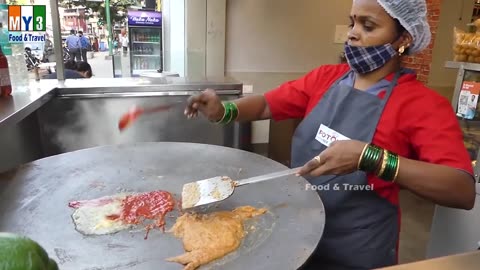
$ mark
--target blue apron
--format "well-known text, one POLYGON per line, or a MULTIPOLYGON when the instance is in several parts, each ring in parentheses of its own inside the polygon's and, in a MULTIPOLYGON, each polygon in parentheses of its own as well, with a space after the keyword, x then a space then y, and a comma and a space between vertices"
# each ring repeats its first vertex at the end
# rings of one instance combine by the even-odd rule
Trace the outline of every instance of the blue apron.
MULTIPOLYGON (((390 266, 396 264, 396 250, 399 230, 398 217, 399 210, 397 206, 390 203, 372 190, 351 190, 354 185, 367 187, 367 174, 361 171, 357 171, 348 175, 338 176, 329 175, 317 177, 305 177, 313 186, 322 187, 317 190, 325 206, 326 220, 324 234, 317 248, 310 261, 305 265, 303 269, 326 269, 330 270, 363 269, 369 269, 390 266)), ((295 131, 292 142, 292 167, 302 166, 324 150, 326 146, 316 139, 321 125, 333 130, 350 139, 371 143, 378 123, 387 102, 401 73, 397 73, 387 89, 383 99, 364 91, 357 90, 350 86, 338 83, 349 74, 349 71, 331 86, 316 106, 300 124, 295 131)))

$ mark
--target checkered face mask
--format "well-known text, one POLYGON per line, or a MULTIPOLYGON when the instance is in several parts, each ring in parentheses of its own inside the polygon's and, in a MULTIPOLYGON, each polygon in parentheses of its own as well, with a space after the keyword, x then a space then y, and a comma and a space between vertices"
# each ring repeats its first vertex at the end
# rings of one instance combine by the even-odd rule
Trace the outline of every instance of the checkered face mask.
POLYGON ((354 72, 361 74, 363 74, 371 72, 383 66, 391 59, 397 54, 397 51, 393 48, 391 44, 388 44, 377 46, 362 47, 358 46, 352 46, 345 42, 345 56, 349 65, 354 72))

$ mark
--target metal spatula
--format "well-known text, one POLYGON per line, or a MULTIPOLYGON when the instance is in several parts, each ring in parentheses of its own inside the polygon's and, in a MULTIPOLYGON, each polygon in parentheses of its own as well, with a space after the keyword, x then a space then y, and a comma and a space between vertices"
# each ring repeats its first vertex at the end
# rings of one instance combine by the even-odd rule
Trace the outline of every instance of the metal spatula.
POLYGON ((297 173, 301 167, 294 168, 282 171, 249 178, 241 180, 235 181, 226 176, 219 176, 185 184, 182 191, 182 208, 185 209, 221 201, 226 199, 232 195, 236 187, 248 184, 256 183, 291 175, 297 173))

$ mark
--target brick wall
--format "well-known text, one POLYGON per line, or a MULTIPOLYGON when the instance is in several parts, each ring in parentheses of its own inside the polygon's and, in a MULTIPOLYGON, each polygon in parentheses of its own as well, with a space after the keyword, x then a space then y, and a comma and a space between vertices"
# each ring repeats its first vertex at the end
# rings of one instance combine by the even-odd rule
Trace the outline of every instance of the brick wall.
POLYGON ((432 39, 430 44, 428 48, 421 52, 413 56, 404 57, 403 61, 403 65, 416 71, 419 80, 427 84, 430 72, 430 67, 432 59, 432 53, 437 30, 439 21, 440 13, 441 0, 426 0, 427 4, 428 12, 428 21, 431 29, 432 35, 432 39))

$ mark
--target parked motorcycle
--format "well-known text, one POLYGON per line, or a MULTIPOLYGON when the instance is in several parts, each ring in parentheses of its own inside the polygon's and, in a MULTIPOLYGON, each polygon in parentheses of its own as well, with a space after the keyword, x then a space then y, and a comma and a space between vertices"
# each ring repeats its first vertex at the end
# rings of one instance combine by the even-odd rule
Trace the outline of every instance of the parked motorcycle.
POLYGON ((24 56, 26 64, 27 70, 30 71, 31 71, 38 66, 41 62, 39 58, 34 55, 29 47, 26 47, 24 50, 24 56))
POLYGON ((66 46, 63 46, 63 58, 64 62, 69 61, 71 60, 71 56, 69 50, 66 46))

